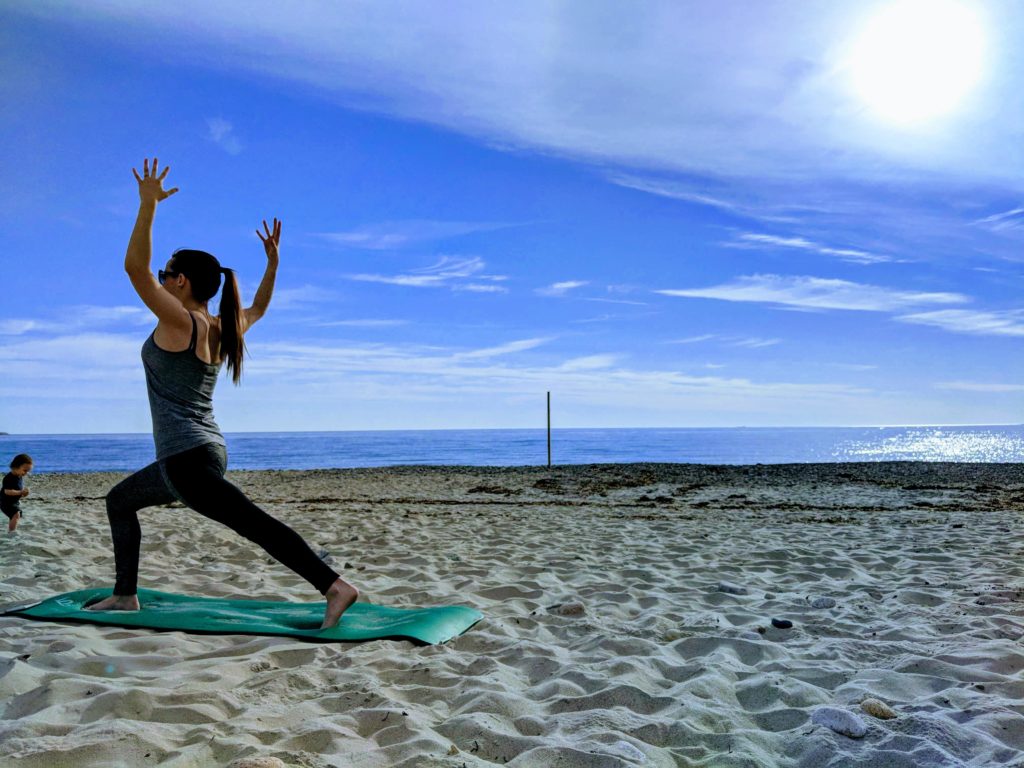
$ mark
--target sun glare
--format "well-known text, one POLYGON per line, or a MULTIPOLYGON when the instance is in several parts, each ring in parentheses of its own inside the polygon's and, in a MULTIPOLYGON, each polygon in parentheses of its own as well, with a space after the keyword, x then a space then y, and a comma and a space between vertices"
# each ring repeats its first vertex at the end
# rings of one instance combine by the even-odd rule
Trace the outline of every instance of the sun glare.
POLYGON ((985 42, 981 19, 969 5, 955 0, 898 0, 886 6, 868 21, 854 42, 849 64, 853 86, 861 98, 883 119, 898 123, 917 123, 951 113, 980 78, 983 66, 985 42))

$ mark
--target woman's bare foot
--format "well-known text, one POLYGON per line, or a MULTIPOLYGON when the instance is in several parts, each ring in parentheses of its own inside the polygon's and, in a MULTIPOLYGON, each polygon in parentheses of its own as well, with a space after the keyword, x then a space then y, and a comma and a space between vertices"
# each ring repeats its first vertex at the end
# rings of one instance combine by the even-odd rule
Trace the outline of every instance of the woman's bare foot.
POLYGON ((91 605, 86 606, 86 610, 99 611, 136 611, 140 610, 140 604, 137 595, 124 596, 112 595, 111 596, 91 605))
POLYGON ((337 625, 342 615, 357 599, 359 595, 359 590, 339 577, 331 586, 325 595, 327 602, 324 619, 320 629, 332 628, 337 625))

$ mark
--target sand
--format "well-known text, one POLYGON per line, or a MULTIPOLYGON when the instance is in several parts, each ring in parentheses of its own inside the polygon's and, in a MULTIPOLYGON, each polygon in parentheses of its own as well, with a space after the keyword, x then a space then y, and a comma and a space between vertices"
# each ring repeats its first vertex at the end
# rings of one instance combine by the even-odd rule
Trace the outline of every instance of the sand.
MULTIPOLYGON (((446 645, 424 646, 394 639, 352 644, 314 644, 287 638, 196 635, 0 618, 0 764, 29 768, 72 766, 240 766, 244 757, 264 766, 716 766, 1024 766, 1024 466, 897 463, 736 467, 642 464, 510 469, 417 467, 359 470, 232 472, 229 476, 265 508, 290 523, 376 603, 399 606, 465 604, 483 611, 486 619, 446 645), (829 722, 850 716, 865 732, 856 738, 833 731, 829 722), (883 720, 860 708, 871 697, 897 715, 883 720), (772 626, 772 618, 793 621, 789 630, 772 626), (832 598, 833 607, 813 607, 817 598, 832 598)), ((0 532, 0 602, 38 599, 64 591, 111 584, 113 564, 102 496, 121 474, 53 475, 30 475, 25 521, 14 538, 0 532)), ((306 584, 234 534, 179 506, 146 509, 140 586, 174 592, 241 598, 311 601, 319 597, 306 584)))

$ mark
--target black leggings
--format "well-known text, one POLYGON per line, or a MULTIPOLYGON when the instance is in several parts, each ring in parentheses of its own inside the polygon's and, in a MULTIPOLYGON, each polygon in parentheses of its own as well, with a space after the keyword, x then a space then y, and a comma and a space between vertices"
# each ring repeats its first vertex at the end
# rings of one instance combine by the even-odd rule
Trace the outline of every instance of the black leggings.
POLYGON ((114 595, 136 595, 141 532, 136 511, 146 507, 168 504, 178 499, 201 514, 226 526, 262 547, 267 553, 299 575, 324 595, 339 576, 314 553, 303 539, 287 525, 270 516, 254 504, 235 486, 224 478, 227 465, 226 450, 220 445, 206 444, 151 464, 122 481, 107 494, 106 505, 114 548, 116 576, 114 595))

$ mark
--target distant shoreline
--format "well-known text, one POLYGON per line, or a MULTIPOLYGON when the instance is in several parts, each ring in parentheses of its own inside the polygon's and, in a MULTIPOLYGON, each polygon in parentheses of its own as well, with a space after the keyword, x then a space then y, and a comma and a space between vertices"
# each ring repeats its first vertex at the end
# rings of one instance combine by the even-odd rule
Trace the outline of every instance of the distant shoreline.
MULTIPOLYGON (((274 478, 290 481, 329 481, 346 477, 359 478, 375 477, 414 478, 468 477, 519 480, 553 478, 568 480, 615 479, 631 482, 642 479, 645 484, 710 482, 736 486, 762 483, 770 485, 806 482, 864 483, 948 487, 984 483, 1024 487, 1024 462, 969 462, 879 461, 875 462, 834 462, 759 464, 658 463, 650 462, 498 466, 409 464, 372 467, 297 469, 229 469, 227 474, 259 481, 274 478)), ((70 478, 77 476, 98 482, 105 475, 112 484, 135 470, 107 471, 36 472, 35 477, 70 478)))

